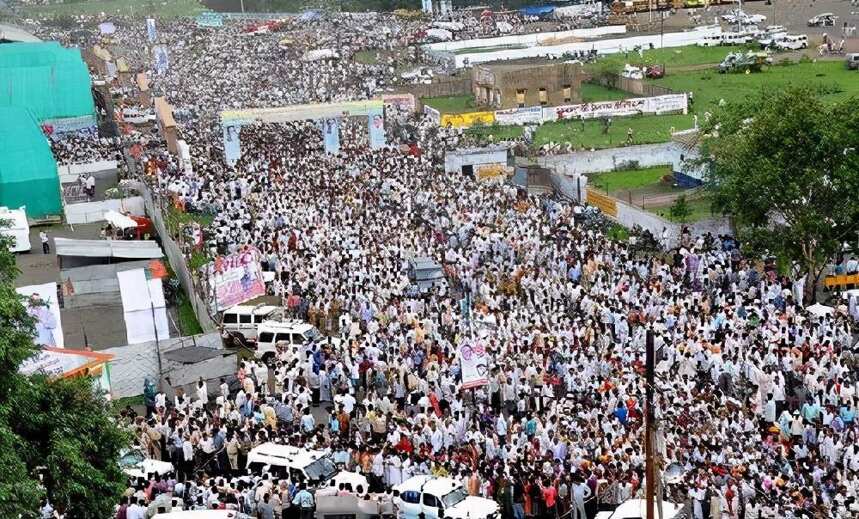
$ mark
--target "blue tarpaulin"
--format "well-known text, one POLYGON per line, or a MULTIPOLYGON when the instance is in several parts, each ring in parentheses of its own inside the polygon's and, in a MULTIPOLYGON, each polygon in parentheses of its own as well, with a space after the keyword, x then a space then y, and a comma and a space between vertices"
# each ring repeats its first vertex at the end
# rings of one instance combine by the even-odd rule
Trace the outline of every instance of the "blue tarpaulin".
POLYGON ((555 8, 554 6, 529 6, 520 9, 520 13, 525 16, 535 16, 542 17, 550 15, 554 12, 555 8))

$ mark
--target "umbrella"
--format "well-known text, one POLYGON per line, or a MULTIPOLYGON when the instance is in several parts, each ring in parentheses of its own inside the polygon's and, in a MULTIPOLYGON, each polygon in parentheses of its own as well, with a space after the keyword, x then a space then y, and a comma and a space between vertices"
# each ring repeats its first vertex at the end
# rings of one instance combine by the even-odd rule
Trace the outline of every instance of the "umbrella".
POLYGON ((816 303, 806 308, 806 311, 816 316, 820 317, 825 315, 829 315, 835 312, 833 308, 819 303, 816 303))

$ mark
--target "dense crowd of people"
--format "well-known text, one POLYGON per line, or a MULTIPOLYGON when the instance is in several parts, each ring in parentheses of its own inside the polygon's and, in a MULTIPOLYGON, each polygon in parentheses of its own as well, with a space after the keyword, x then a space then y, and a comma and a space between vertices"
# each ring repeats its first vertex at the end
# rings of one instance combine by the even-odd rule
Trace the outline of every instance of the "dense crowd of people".
MULTIPOLYGON (((732 239, 690 236, 657 254, 639 254, 630 243, 609 239, 604 229, 591 225, 582 206, 556 197, 531 195, 519 188, 443 171, 444 151, 468 142, 460 133, 410 113, 388 118, 388 146, 370 149, 365 120, 354 118, 343 123, 340 152, 326 155, 320 128, 314 121, 246 125, 241 131, 242 157, 235 165, 225 163, 219 110, 369 98, 394 79, 389 67, 346 60, 302 62, 305 51, 330 46, 343 52, 400 45, 392 33, 327 18, 287 30, 305 34, 244 35, 241 25, 200 31, 187 21, 159 25, 159 43, 169 47, 170 66, 152 82, 186 118, 180 119, 180 134, 191 146, 191 168, 182 167, 163 147, 145 146, 138 162, 157 192, 188 211, 214 214, 204 238, 211 256, 256 249, 264 269, 274 273, 268 292, 283 299, 292 314, 323 331, 323 339, 295 348, 282 346, 272 362, 243 361, 233 384, 224 379, 215 391, 203 380, 190 392, 146 385, 146 413, 124 412, 138 445, 152 458, 172 461, 176 473, 133 481, 118 509, 117 519, 136 519, 179 505, 194 509, 227 508, 264 518, 299 516, 313 502, 305 481, 248 473, 244 466, 250 449, 267 441, 326 451, 341 469, 363 473, 378 496, 414 475, 429 474, 460 480, 469 494, 497 500, 504 519, 586 517, 643 494, 645 462, 643 436, 645 339, 652 332, 659 357, 655 382, 658 462, 672 478, 664 478, 664 498, 684 505, 692 518, 856 517, 859 512, 859 446, 856 413, 859 358, 851 319, 843 305, 820 315, 807 312, 803 276, 787 277, 742 255, 732 239), (445 282, 424 293, 411 286, 406 265, 414 257, 430 257, 444 268, 445 282), (462 388, 461 345, 486 355, 484 384, 462 388)), ((145 27, 140 24, 120 29, 113 38, 138 65, 147 65, 145 27)))

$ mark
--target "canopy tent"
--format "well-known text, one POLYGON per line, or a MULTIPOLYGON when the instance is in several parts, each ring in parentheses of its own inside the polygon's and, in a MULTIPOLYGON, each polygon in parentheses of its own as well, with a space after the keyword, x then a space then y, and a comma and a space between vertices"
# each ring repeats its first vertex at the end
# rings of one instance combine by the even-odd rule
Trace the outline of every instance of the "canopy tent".
POLYGON ((0 206, 13 207, 26 206, 27 216, 37 219, 62 213, 60 186, 56 163, 47 140, 35 118, 25 107, 0 107, 0 206))
POLYGON ((813 304, 813 305, 806 307, 806 311, 813 315, 820 317, 833 314, 834 308, 818 303, 813 304))
POLYGON ((40 122, 50 119, 90 116, 95 114, 89 71, 82 59, 79 50, 74 48, 65 48, 56 42, 41 42, 39 43, 12 43, 0 45, 0 106, 15 106, 30 109, 35 117, 40 122))

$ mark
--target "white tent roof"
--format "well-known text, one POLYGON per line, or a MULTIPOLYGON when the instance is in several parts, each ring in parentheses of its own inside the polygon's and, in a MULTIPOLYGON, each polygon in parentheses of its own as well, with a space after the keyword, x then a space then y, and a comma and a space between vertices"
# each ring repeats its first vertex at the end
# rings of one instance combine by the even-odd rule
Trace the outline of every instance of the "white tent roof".
POLYGON ((835 312, 833 308, 819 303, 812 304, 814 305, 806 307, 806 311, 814 315, 819 316, 829 315, 835 312))
POLYGON ((131 218, 116 211, 108 210, 103 215, 105 220, 115 227, 122 229, 135 228, 137 227, 137 223, 131 218))
POLYGON ((163 253, 157 243, 152 240, 83 240, 60 238, 54 239, 57 256, 97 257, 110 257, 134 259, 157 259, 163 257, 163 253))

